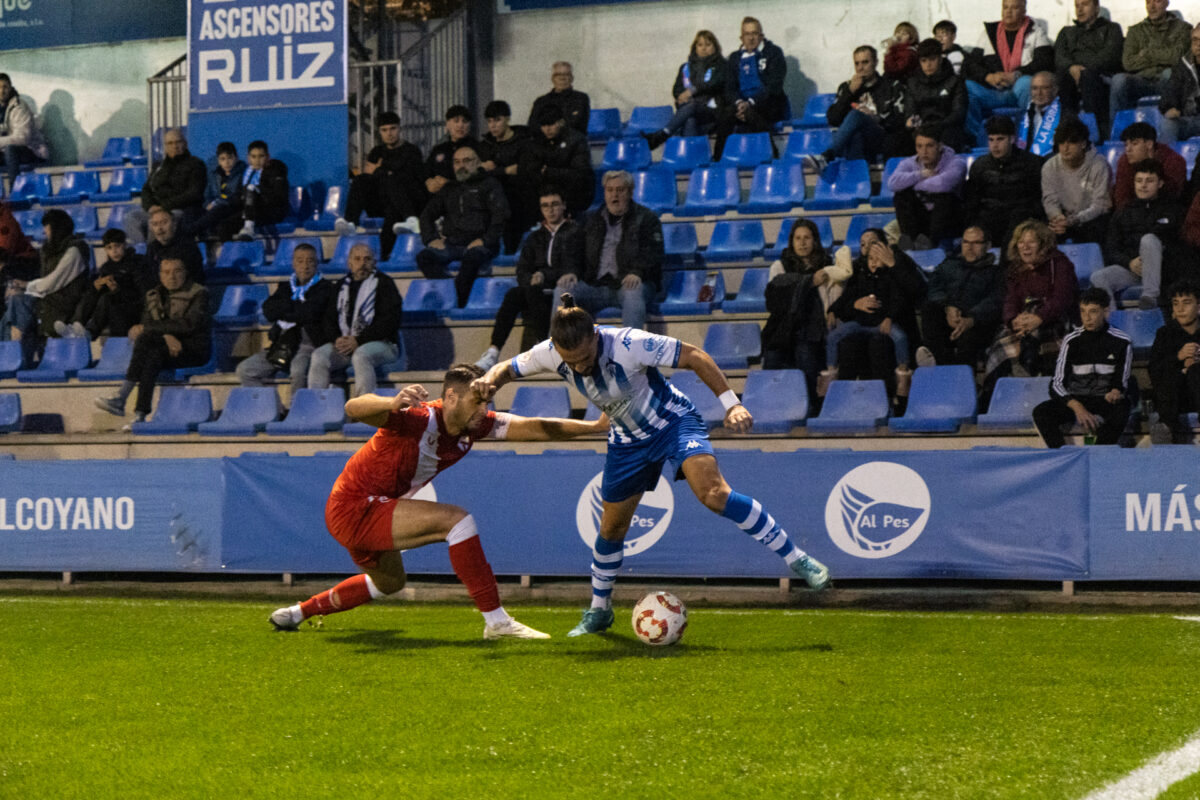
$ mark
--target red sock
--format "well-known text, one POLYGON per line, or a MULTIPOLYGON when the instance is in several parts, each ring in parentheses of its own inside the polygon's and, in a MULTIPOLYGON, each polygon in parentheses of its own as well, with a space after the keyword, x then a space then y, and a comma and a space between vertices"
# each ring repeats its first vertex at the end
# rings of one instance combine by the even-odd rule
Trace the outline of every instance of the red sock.
POLYGON ((334 587, 314 596, 300 604, 303 617, 307 619, 315 615, 327 615, 348 610, 371 601, 371 596, 367 582, 367 575, 360 574, 343 581, 334 587))
POLYGON ((491 611, 501 607, 497 584, 493 573, 484 553, 478 536, 472 536, 463 541, 449 546, 449 557, 453 568, 460 581, 464 584, 478 609, 482 612, 491 611))

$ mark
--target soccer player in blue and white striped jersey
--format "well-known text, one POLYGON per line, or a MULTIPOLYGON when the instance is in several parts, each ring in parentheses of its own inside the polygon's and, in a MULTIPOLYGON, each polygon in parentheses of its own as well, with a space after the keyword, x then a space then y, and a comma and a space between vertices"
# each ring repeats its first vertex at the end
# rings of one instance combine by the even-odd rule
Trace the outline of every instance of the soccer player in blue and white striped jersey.
POLYGON ((754 419, 740 402, 712 358, 699 348, 676 339, 631 328, 597 328, 591 316, 564 293, 562 305, 552 316, 549 340, 491 369, 471 386, 486 400, 502 385, 518 378, 555 372, 610 417, 607 455, 601 487, 603 506, 599 534, 594 545, 592 569, 592 604, 569 636, 602 632, 613 624, 611 594, 623 557, 623 542, 642 495, 656 486, 664 463, 668 460, 706 507, 736 523, 745 532, 783 558, 793 573, 818 590, 830 584, 827 568, 795 546, 772 516, 755 499, 732 490, 721 474, 704 424, 690 400, 666 380, 657 368, 665 366, 690 369, 717 395, 726 411, 724 426, 738 433, 749 432, 754 419))

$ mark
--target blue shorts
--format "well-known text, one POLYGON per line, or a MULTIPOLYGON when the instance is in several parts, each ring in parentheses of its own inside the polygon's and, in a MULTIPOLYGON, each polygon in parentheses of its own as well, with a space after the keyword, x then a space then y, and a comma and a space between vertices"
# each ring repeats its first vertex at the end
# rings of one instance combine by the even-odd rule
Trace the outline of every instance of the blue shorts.
POLYGON ((606 502, 618 502, 653 489, 657 486, 664 462, 669 460, 675 467, 675 481, 682 478, 681 467, 686 458, 702 454, 712 455, 713 451, 705 425, 697 413, 688 413, 649 439, 627 444, 609 444, 602 480, 601 497, 606 502))

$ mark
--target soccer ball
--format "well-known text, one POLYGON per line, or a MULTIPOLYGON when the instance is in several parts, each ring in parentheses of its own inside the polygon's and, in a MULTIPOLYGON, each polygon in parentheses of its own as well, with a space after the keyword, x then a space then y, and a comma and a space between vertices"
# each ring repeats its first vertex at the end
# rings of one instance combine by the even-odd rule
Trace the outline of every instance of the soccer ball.
POLYGON ((632 627, 638 638, 648 645, 661 646, 674 644, 681 638, 687 626, 687 611, 684 605, 675 595, 662 591, 647 594, 635 606, 632 615, 632 627))

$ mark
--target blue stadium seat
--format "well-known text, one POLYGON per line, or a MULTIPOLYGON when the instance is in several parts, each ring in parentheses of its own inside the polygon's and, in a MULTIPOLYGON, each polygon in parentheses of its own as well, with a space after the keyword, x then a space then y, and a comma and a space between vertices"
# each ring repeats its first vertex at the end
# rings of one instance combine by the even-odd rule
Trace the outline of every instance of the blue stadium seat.
POLYGON ((314 212, 311 192, 307 186, 297 185, 289 187, 289 204, 292 221, 302 224, 312 216, 314 212))
POLYGON ((739 213, 754 214, 785 212, 804 204, 806 192, 803 165, 799 162, 777 161, 771 163, 757 165, 753 176, 748 200, 738 206, 739 213))
POLYGON ((905 251, 924 272, 931 273, 946 259, 946 252, 939 248, 934 248, 923 250, 911 250, 905 251))
POLYGON ((216 420, 199 424, 197 430, 203 436, 209 435, 220 436, 252 436, 265 429, 267 424, 277 419, 280 406, 278 395, 274 387, 244 387, 240 386, 231 390, 224 408, 216 420))
POLYGON ((773 155, 773 150, 769 132, 743 134, 733 134, 728 137, 719 163, 744 168, 749 168, 772 161, 773 155))
POLYGON ((1097 154, 1104 158, 1109 165, 1111 174, 1115 176, 1116 172, 1117 164, 1124 151, 1123 143, 1119 142, 1107 142, 1096 147, 1097 154))
POLYGON ((745 261, 760 256, 765 246, 763 228, 760 220, 720 220, 715 223, 708 246, 703 252, 704 263, 745 261))
POLYGON ((21 430, 22 412, 20 395, 14 392, 0 394, 0 432, 7 433, 21 430))
POLYGON ((643 137, 639 136, 635 138, 612 139, 607 142, 600 165, 601 170, 625 170, 630 172, 648 167, 651 162, 651 153, 647 142, 643 137))
POLYGON ((812 433, 843 435, 857 433, 873 433, 877 427, 886 421, 889 411, 889 401, 883 380, 848 381, 838 380, 831 383, 818 417, 808 419, 807 428, 812 433))
POLYGON ((1109 324, 1129 335, 1131 340, 1135 359, 1147 359, 1157 331, 1165 324, 1161 307, 1148 310, 1134 309, 1118 309, 1109 313, 1109 324))
POLYGON ((71 205, 64 209, 72 219, 74 226, 74 233, 81 236, 91 237, 100 233, 96 206, 71 205))
POLYGON ((659 214, 674 211, 677 199, 677 190, 675 174, 671 169, 657 165, 633 173, 634 183, 633 200, 659 214))
POLYGON ((405 294, 403 302, 403 313, 406 323, 417 319, 433 321, 445 315, 451 310, 457 307, 457 297, 453 278, 435 279, 418 278, 411 281, 405 294))
POLYGON ((1139 106, 1133 109, 1125 109, 1117 112, 1114 117, 1109 138, 1109 142, 1119 142, 1121 134, 1126 127, 1135 122, 1146 122, 1154 126, 1157 132, 1159 141, 1166 141, 1162 114, 1156 106, 1139 106))
POLYGON ((805 208, 812 210, 829 210, 853 208, 871 197, 871 188, 869 166, 865 160, 854 160, 838 159, 828 165, 818 178, 813 198, 806 201, 805 208))
POLYGON ((132 136, 123 138, 121 153, 122 157, 127 163, 137 166, 147 166, 148 160, 144 147, 143 139, 139 136, 132 136))
POLYGON ((104 381, 123 380, 126 374, 132 353, 132 344, 129 337, 108 337, 105 341, 98 360, 94 367, 79 370, 76 376, 80 381, 104 381))
POLYGON ((689 370, 676 370, 669 378, 670 383, 689 398, 709 430, 723 426, 725 411, 719 400, 713 393, 699 378, 695 373, 689 370))
POLYGON ((323 389, 301 388, 293 395, 290 410, 284 420, 268 422, 265 429, 268 435, 322 435, 328 432, 341 430, 345 421, 344 405, 346 397, 341 388, 334 387, 323 389))
POLYGON ((706 332, 703 347, 721 369, 744 369, 748 367, 748 359, 761 356, 761 328, 757 322, 715 322, 710 324, 706 332))
POLYGON ((494 319, 507 292, 518 285, 515 277, 483 277, 477 278, 471 288, 466 306, 462 308, 452 308, 449 313, 450 318, 456 320, 481 320, 494 319))
MULTIPOLYGON (((373 435, 378 429, 374 426, 361 422, 347 422, 342 429, 343 435, 348 438, 367 438, 373 435)), ((398 393, 399 389, 395 387, 381 387, 376 388, 375 394, 384 397, 393 397, 398 393)))
POLYGON ((948 365, 918 368, 913 374, 911 391, 904 416, 889 419, 889 429, 894 432, 956 432, 961 424, 974 421, 976 413, 976 387, 972 367, 964 365, 948 365))
POLYGON ((803 425, 809 411, 809 403, 807 383, 804 372, 800 370, 791 369, 787 370, 753 370, 747 373, 744 390, 741 401, 754 417, 753 432, 763 434, 788 434, 794 427, 803 425))
POLYGON ((77 204, 100 191, 100 184, 98 172, 74 170, 63 173, 60 179, 59 190, 51 197, 41 198, 41 204, 48 206, 56 206, 77 204))
POLYGON ((265 262, 265 246, 263 240, 257 239, 249 242, 241 241, 230 241, 222 244, 214 269, 219 272, 245 274, 257 271, 265 262))
POLYGON ((43 228, 41 224, 41 218, 44 213, 43 209, 30 209, 14 211, 14 217, 27 237, 36 241, 42 241, 45 237, 43 228))
POLYGON ((740 184, 736 168, 720 166, 699 167, 691 173, 685 203, 678 211, 678 215, 687 216, 719 215, 737 206, 740 201, 740 184))
POLYGON ((624 135, 630 136, 662 130, 670 120, 673 115, 673 108, 667 104, 662 106, 636 106, 632 109, 630 117, 624 128, 624 135))
POLYGON ((1053 378, 1049 376, 1027 378, 1005 377, 998 380, 995 386, 987 413, 979 415, 977 419, 977 428, 981 431, 1010 430, 1029 430, 1034 428, 1032 411, 1035 406, 1049 399, 1049 384, 1053 378))
MULTIPOLYGON (((125 203, 110 207, 108 216, 104 224, 104 229, 124 229, 124 221, 127 214, 135 208, 140 208, 140 205, 133 203, 125 203)), ((144 246, 140 253, 144 255, 144 246)))
POLYGON ((19 382, 63 382, 74 376, 78 371, 87 367, 91 363, 90 350, 90 340, 86 338, 49 338, 46 342, 43 357, 35 369, 17 370, 16 377, 19 382))
POLYGON ((870 205, 877 208, 886 207, 892 207, 894 203, 894 194, 888 186, 889 179, 896 170, 899 165, 904 159, 903 157, 893 157, 886 160, 881 179, 881 186, 879 194, 869 198, 870 205))
POLYGON ((745 269, 735 299, 726 298, 722 304, 722 310, 727 313, 765 313, 765 289, 768 283, 769 267, 745 269))
POLYGON ((795 130, 790 133, 785 148, 783 159, 796 161, 803 160, 805 155, 820 155, 832 145, 833 128, 814 128, 802 130, 795 130))
POLYGON ((232 284, 225 287, 218 310, 214 315, 214 322, 219 325, 232 326, 252 325, 257 322, 262 303, 268 298, 271 288, 267 283, 256 284, 232 284))
POLYGON ((22 360, 23 356, 21 341, 0 341, 0 378, 7 379, 15 377, 18 370, 22 368, 22 360))
POLYGON ((83 162, 83 166, 89 168, 100 167, 119 166, 125 162, 122 153, 124 141, 122 137, 110 137, 107 141, 104 149, 100 158, 93 160, 83 162))
POLYGON ((806 101, 803 115, 799 121, 799 128, 828 128, 827 111, 836 99, 836 93, 823 93, 810 96, 806 101))
POLYGON ((589 116, 587 132, 589 140, 606 140, 619 136, 621 132, 620 112, 618 108, 591 108, 589 116))
POLYGON ((1190 180, 1194 169, 1197 156, 1200 151, 1200 138, 1193 138, 1177 144, 1176 148, 1187 164, 1187 173, 1190 180))
POLYGON ((845 243, 850 249, 854 257, 859 256, 859 241, 864 231, 870 228, 883 228, 895 218, 894 214, 885 214, 874 213, 870 214, 860 214, 852 217, 848 226, 845 239, 845 243))
MULTIPOLYGON (((764 251, 764 257, 771 260, 779 259, 783 250, 788 244, 788 238, 797 218, 786 218, 782 222, 774 244, 764 251)), ((821 244, 826 250, 830 250, 833 246, 834 241, 831 221, 829 217, 823 215, 809 217, 817 226, 821 244)))
POLYGON ((514 415, 525 417, 547 417, 566 418, 570 416, 571 407, 568 389, 565 385, 543 387, 539 386, 524 385, 517 388, 509 410, 514 415))
POLYGON ((1103 254, 1099 244, 1092 242, 1075 244, 1065 244, 1059 245, 1059 250, 1070 259, 1074 266, 1076 275, 1080 285, 1085 288, 1090 285, 1090 276, 1095 272, 1105 266, 1103 254))
POLYGON ((699 246, 694 224, 689 221, 679 223, 666 223, 662 224, 664 241, 664 263, 674 265, 686 264, 691 265, 702 263, 702 257, 699 252, 699 246))
POLYGON ((1078 115, 1079 120, 1083 122, 1088 131, 1089 141, 1095 144, 1100 142, 1102 138, 1099 132, 1097 120, 1094 113, 1086 112, 1080 112, 1078 115))
POLYGON ((685 315, 708 314, 720 306, 724 299, 724 277, 720 271, 691 270, 677 270, 672 277, 666 298, 656 306, 658 313, 666 315, 685 315), (707 285, 711 286, 712 299, 704 301, 699 300, 702 289, 707 285))
POLYGON ((212 400, 211 391, 206 388, 193 388, 181 386, 164 386, 161 390, 157 406, 149 420, 141 422, 134 422, 131 427, 132 433, 139 435, 182 435, 196 431, 198 425, 212 419, 212 400))
POLYGON ((125 202, 131 199, 135 193, 140 193, 147 178, 147 167, 128 166, 119 168, 113 171, 107 189, 90 196, 90 201, 98 203, 108 203, 125 202))
POLYGON ((379 236, 375 234, 347 234, 338 238, 333 255, 323 271, 340 274, 347 272, 349 254, 352 247, 359 244, 364 244, 370 247, 377 263, 380 258, 380 247, 379 236))
MULTIPOLYGON (((380 267, 386 272, 410 272, 417 271, 416 254, 425 247, 420 236, 412 233, 407 233, 398 235, 388 260, 380 267)), ((494 263, 498 263, 501 257, 498 256, 494 263)))
POLYGON ((672 136, 664 143, 660 164, 670 169, 674 172, 685 172, 690 173, 693 169, 709 164, 711 159, 711 152, 708 136, 672 136))
POLYGON ((306 221, 304 227, 309 230, 333 230, 337 219, 344 215, 346 190, 341 184, 328 187, 323 203, 320 209, 313 218, 306 221))
POLYGON ((22 201, 26 208, 30 202, 44 203, 52 194, 50 176, 44 173, 22 172, 16 177, 9 195, 9 202, 15 204, 22 201))
POLYGON ((295 248, 301 244, 307 244, 315 248, 319 264, 321 260, 322 248, 322 240, 317 237, 289 237, 280 239, 271 262, 260 266, 255 271, 255 275, 266 276, 289 276, 293 274, 292 261, 295 248))

